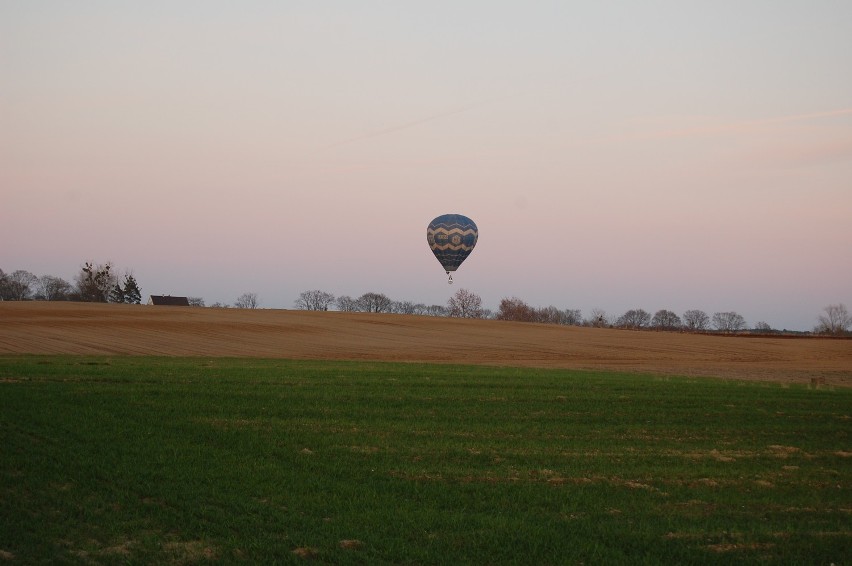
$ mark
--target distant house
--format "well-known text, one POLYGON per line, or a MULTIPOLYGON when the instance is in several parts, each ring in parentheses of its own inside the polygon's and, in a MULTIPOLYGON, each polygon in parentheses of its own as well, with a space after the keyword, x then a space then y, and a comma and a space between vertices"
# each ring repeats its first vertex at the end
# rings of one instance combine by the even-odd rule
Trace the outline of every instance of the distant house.
POLYGON ((167 295, 163 296, 157 295, 150 295, 149 301, 147 303, 148 305, 179 306, 190 306, 188 298, 184 296, 173 296, 167 295))

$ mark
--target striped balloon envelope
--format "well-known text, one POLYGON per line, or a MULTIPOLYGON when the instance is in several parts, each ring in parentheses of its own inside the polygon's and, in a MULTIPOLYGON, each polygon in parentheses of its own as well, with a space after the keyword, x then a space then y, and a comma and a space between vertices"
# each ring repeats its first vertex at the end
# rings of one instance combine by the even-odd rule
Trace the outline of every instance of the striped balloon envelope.
POLYGON ((452 276, 450 272, 456 271, 473 250, 477 242, 478 236, 478 229, 475 223, 468 217, 458 214, 444 214, 431 221, 427 229, 427 241, 430 248, 446 272, 449 277, 448 283, 452 283, 452 276))

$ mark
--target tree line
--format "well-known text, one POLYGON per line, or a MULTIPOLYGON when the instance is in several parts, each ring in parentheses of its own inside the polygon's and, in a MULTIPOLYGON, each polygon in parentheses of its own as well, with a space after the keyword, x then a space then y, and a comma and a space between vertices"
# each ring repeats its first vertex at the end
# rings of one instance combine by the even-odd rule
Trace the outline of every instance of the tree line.
MULTIPOLYGON (((476 294, 465 289, 459 289, 448 301, 446 305, 428 305, 406 301, 394 301, 382 293, 368 292, 356 298, 346 295, 338 296, 322 290, 303 291, 293 305, 300 310, 326 311, 334 309, 345 312, 360 312, 408 314, 468 318, 483 318, 507 321, 643 330, 736 333, 747 331, 755 333, 779 333, 764 321, 756 323, 751 329, 742 315, 734 311, 720 311, 710 315, 701 309, 690 309, 680 315, 668 309, 661 309, 652 314, 640 308, 631 309, 616 317, 599 308, 592 309, 588 316, 584 317, 580 309, 560 309, 554 306, 534 307, 516 297, 502 299, 496 312, 483 308, 481 298, 476 294)), ((852 318, 843 304, 827 305, 812 332, 819 334, 845 335, 852 324, 852 318)))
POLYGON ((141 304, 142 292, 135 277, 132 272, 125 272, 123 279, 117 275, 111 262, 100 264, 85 262, 76 275, 73 284, 60 277, 49 275, 37 276, 27 270, 17 270, 7 274, 0 268, 0 301, 21 301, 30 300, 104 302, 135 304, 141 304))
MULTIPOLYGON (((30 300, 53 301, 70 301, 135 304, 142 304, 142 291, 132 271, 126 271, 122 277, 118 276, 112 262, 98 263, 89 261, 83 264, 71 283, 62 278, 51 275, 38 276, 26 270, 17 270, 7 274, 0 268, 0 301, 26 301, 30 300)), ((257 309, 260 303, 256 293, 247 292, 241 295, 235 300, 234 307, 239 308, 257 309)), ((205 306, 203 298, 197 297, 188 297, 191 306, 205 306)), ((226 304, 215 303, 212 307, 230 307, 226 304)))
MULTIPOLYGON (((661 309, 652 314, 640 308, 631 309, 620 315, 614 316, 599 308, 592 309, 585 318, 580 309, 560 309, 554 306, 535 307, 516 297, 502 298, 496 312, 484 307, 478 294, 460 288, 444 305, 418 303, 393 300, 383 293, 367 292, 356 298, 348 295, 337 295, 321 290, 301 291, 293 306, 302 310, 408 314, 429 316, 492 319, 508 321, 645 330, 736 333, 746 331, 761 333, 777 333, 767 322, 757 322, 752 329, 740 314, 734 311, 715 312, 711 316, 699 309, 688 310, 680 315, 668 309, 661 309)), ((7 274, 0 268, 0 301, 18 301, 33 300, 103 302, 141 304, 142 291, 132 271, 126 271, 121 279, 111 263, 85 262, 76 275, 73 284, 52 275, 37 276, 25 270, 17 270, 7 274)), ((818 317, 813 333, 827 335, 846 335, 852 325, 852 319, 845 304, 829 304, 818 317)), ((236 299, 233 307, 254 309, 259 307, 260 302, 256 293, 245 293, 236 299)), ((202 307, 206 304, 201 297, 189 297, 189 305, 202 307)), ((210 307, 226 308, 231 306, 217 302, 210 307)))
POLYGON ((406 314, 430 316, 463 316, 479 318, 483 317, 484 312, 481 306, 481 299, 479 299, 477 311, 472 299, 462 305, 456 304, 454 309, 451 305, 428 305, 411 301, 401 301, 393 300, 383 293, 367 292, 356 298, 348 295, 335 296, 334 294, 320 290, 311 290, 300 293, 294 304, 295 308, 302 310, 324 311, 333 310, 344 312, 357 312, 406 314))

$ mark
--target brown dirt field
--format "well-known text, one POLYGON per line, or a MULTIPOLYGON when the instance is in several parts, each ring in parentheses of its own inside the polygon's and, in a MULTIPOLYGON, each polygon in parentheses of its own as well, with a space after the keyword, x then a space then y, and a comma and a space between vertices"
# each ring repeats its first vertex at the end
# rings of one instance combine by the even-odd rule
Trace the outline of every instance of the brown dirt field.
POLYGON ((552 325, 381 314, 147 306, 49 302, 0 302, 0 355, 21 354, 140 355, 406 361, 528 367, 614 370, 679 375, 810 383, 824 380, 825 385, 852 386, 852 340, 772 337, 740 337, 663 332, 564 327, 552 325))

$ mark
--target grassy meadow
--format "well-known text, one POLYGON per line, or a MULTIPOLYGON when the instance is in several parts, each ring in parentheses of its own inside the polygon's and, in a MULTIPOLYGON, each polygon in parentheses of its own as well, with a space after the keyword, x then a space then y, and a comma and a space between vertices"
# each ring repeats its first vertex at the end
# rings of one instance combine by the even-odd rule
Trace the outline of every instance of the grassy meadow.
POLYGON ((253 359, 45 356, 4 356, 0 358, 0 563, 144 564, 251 563, 489 564, 848 563, 852 540, 852 389, 596 372, 391 363, 319 362, 253 359))

